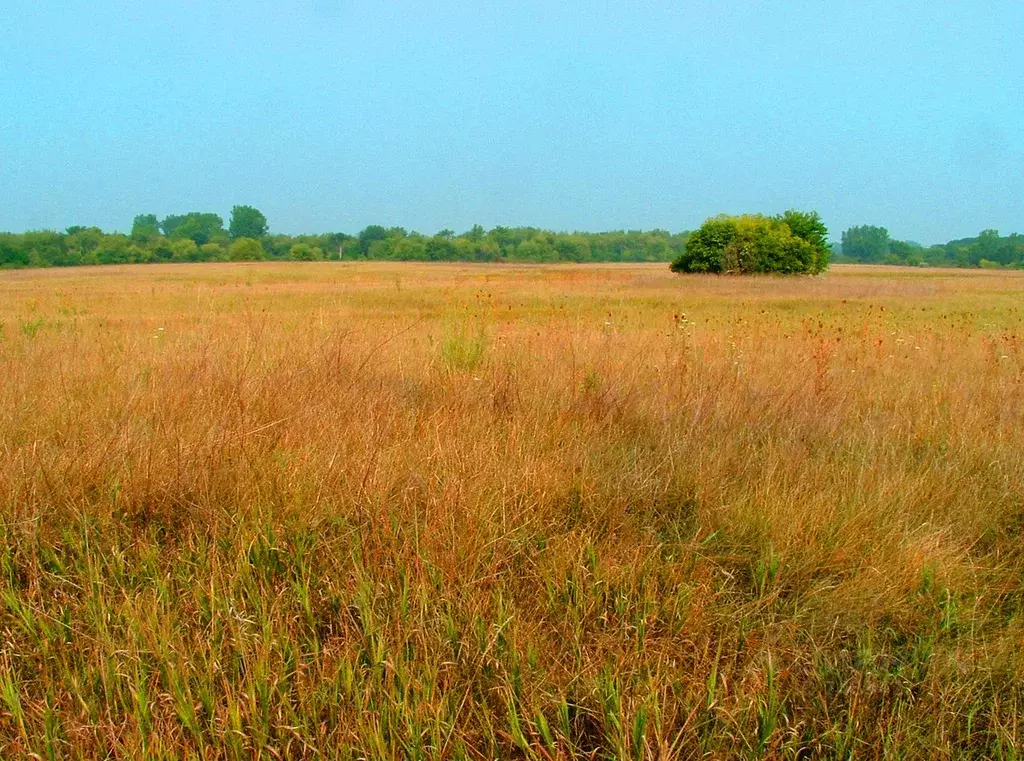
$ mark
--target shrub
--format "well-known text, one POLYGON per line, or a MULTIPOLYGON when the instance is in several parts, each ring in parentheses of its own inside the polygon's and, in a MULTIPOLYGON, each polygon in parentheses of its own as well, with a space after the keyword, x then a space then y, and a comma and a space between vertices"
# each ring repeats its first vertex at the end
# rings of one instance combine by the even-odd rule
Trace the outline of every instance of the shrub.
POLYGON ((324 259, 323 252, 319 247, 311 246, 305 243, 297 243, 292 246, 290 250, 290 256, 292 260, 299 261, 316 261, 324 259))
POLYGON ((263 259, 263 250, 260 242, 254 239, 244 237, 236 240, 230 245, 229 252, 229 258, 233 261, 254 261, 263 259))
POLYGON ((684 252, 671 263, 672 272, 750 273, 755 272, 775 272, 785 274, 819 273, 828 266, 830 250, 827 241, 827 230, 816 212, 800 212, 792 210, 776 217, 767 217, 762 215, 720 216, 708 219, 688 240, 684 252))

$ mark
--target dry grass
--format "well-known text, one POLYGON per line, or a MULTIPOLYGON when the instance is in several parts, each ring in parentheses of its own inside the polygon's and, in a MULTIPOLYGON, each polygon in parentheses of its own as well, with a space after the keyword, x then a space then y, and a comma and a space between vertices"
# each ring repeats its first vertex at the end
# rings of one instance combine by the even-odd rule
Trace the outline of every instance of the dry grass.
POLYGON ((562 267, 260 264, 12 272, 0 274, 0 597, 0 756, 7 758, 956 758, 1018 758, 1024 738, 1024 552, 1024 277, 1016 274, 837 267, 818 279, 676 277, 662 265, 562 267))

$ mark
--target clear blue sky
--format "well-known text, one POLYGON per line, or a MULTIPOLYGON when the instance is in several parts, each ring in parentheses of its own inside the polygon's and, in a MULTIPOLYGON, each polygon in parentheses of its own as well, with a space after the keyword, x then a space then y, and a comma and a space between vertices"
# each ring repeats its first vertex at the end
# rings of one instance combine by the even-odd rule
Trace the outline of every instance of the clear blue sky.
POLYGON ((430 234, 442 228, 527 224, 557 229, 692 228, 714 213, 818 209, 836 238, 850 224, 884 224, 894 236, 929 243, 975 234, 982 228, 1024 232, 1024 2, 847 1, 773 2, 350 2, 346 0, 64 0, 2 0, 0 27, 0 230, 61 229, 73 223, 127 230, 134 214, 215 211, 226 217, 232 204, 253 204, 282 232, 357 231, 368 224, 398 225, 430 234))

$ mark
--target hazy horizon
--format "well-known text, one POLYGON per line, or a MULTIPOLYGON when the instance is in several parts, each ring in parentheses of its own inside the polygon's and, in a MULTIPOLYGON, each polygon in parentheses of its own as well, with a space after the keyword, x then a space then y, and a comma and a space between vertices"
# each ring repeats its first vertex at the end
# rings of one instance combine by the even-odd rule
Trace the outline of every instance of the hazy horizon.
POLYGON ((60 9, 11 0, 0 23, 0 72, 7 83, 0 128, 0 230, 61 229, 77 224, 127 231, 135 214, 215 211, 226 218, 233 204, 251 204, 264 211, 276 233, 355 232, 370 224, 396 225, 429 234, 441 229, 528 225, 555 230, 692 229, 716 213, 776 213, 788 208, 817 209, 836 240, 850 225, 885 225, 894 237, 929 244, 975 235, 984 228, 1024 233, 1024 55, 1019 40, 1024 8, 1008 2, 936 7, 926 3, 787 3, 581 4, 566 9, 528 1, 513 9, 462 3, 383 3, 306 0, 278 3, 153 3, 127 11, 111 0, 85 0, 60 9))

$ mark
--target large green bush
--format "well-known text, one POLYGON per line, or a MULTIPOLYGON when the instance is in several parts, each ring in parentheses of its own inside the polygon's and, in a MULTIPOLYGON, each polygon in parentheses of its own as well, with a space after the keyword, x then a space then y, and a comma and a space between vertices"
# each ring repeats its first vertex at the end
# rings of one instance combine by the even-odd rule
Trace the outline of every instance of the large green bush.
POLYGON ((233 261, 257 261, 263 259, 263 250, 261 244, 255 239, 242 237, 232 242, 229 248, 229 259, 233 261))
POLYGON ((775 272, 785 274, 817 273, 827 269, 830 251, 827 240, 827 230, 816 212, 791 211, 775 217, 756 215, 729 216, 723 215, 709 219, 688 239, 684 251, 670 264, 673 272, 751 273, 756 272, 775 272))

